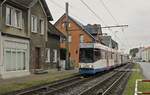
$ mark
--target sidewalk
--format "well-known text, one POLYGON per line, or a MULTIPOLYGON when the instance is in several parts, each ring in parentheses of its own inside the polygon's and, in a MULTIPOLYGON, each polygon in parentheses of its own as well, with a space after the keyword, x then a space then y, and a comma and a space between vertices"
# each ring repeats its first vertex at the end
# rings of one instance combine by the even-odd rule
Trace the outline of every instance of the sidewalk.
POLYGON ((2 80, 4 79, 0 79, 0 94, 6 93, 9 92, 18 90, 31 87, 33 86, 37 86, 38 85, 52 82, 66 78, 73 76, 78 74, 78 70, 69 70, 65 71, 67 70, 58 71, 55 69, 49 70, 49 73, 45 74, 37 74, 39 75, 32 74, 28 76, 19 78, 8 79, 2 80))
POLYGON ((146 79, 150 79, 150 63, 146 62, 137 62, 140 64, 142 71, 143 74, 146 79))

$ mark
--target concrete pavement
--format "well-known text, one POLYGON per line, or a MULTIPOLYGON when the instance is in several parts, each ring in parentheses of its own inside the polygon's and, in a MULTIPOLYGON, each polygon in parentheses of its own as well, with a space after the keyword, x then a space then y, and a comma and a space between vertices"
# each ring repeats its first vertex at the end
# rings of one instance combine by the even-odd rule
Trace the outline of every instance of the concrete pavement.
POLYGON ((138 62, 140 65, 143 72, 143 74, 146 79, 150 79, 150 63, 146 62, 138 62))

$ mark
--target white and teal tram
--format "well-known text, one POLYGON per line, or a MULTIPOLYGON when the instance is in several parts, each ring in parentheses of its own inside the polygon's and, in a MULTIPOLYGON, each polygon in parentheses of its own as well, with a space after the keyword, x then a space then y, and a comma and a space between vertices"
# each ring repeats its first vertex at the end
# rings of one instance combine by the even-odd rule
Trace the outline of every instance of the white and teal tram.
POLYGON ((104 70, 109 70, 116 67, 120 66, 128 62, 128 55, 125 55, 119 52, 117 51, 119 50, 112 49, 103 45, 99 43, 81 43, 80 46, 80 66, 79 70, 80 74, 85 75, 95 74, 99 72, 106 71, 104 70))

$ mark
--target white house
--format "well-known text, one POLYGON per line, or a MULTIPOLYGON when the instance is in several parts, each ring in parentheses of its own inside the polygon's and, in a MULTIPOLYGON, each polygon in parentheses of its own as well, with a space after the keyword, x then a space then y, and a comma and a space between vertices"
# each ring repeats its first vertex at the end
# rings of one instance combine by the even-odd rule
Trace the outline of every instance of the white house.
POLYGON ((150 60, 150 47, 146 47, 148 48, 144 48, 142 51, 142 61, 144 61, 149 62, 150 60))

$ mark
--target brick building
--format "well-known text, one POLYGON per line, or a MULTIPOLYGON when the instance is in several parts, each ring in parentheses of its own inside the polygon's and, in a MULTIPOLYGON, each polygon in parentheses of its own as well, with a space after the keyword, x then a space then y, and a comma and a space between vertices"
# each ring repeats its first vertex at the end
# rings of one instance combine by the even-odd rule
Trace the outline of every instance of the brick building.
MULTIPOLYGON (((79 66, 78 62, 79 64, 79 55, 80 43, 91 43, 96 41, 92 35, 84 29, 84 25, 83 25, 79 22, 73 18, 69 16, 69 35, 68 39, 69 43, 69 52, 71 63, 74 63, 72 64, 76 66, 74 67, 78 67, 79 66)), ((56 28, 60 31, 65 35, 66 35, 65 27, 66 15, 64 14, 55 24, 56 28)), ((62 43, 61 44, 61 48, 65 49, 66 47, 66 43, 64 42, 62 43)))

